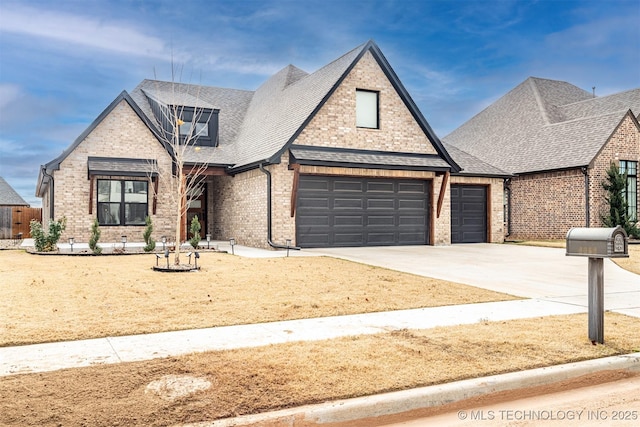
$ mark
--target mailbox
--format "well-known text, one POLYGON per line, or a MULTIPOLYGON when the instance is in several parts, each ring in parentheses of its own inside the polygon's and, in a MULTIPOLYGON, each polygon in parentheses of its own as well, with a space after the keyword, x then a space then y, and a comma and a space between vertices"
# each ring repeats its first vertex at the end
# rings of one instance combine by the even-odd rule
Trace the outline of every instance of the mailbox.
POLYGON ((626 232, 620 225, 614 228, 571 228, 568 232, 566 238, 566 256, 584 256, 592 258, 608 258, 629 257, 628 252, 628 238, 626 232))
POLYGON ((589 318, 588 327, 589 337, 593 344, 597 342, 604 343, 604 258, 628 257, 628 238, 626 232, 620 225, 614 228, 573 228, 568 231, 566 238, 566 256, 582 256, 589 257, 588 270, 588 310, 589 318))

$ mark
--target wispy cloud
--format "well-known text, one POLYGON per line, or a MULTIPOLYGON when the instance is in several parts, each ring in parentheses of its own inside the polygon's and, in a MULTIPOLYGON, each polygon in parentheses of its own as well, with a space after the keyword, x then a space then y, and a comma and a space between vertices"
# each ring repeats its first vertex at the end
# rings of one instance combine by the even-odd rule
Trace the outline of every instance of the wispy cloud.
POLYGON ((525 19, 525 11, 527 4, 518 0, 502 0, 504 1, 492 2, 489 6, 486 2, 468 1, 463 3, 465 7, 456 8, 457 17, 454 21, 456 30, 478 36, 483 36, 502 32, 519 24, 525 19))
POLYGON ((38 9, 14 5, 10 7, 4 7, 0 16, 0 32, 12 33, 22 36, 44 39, 54 42, 63 42, 95 49, 105 50, 113 53, 167 59, 167 46, 160 38, 145 34, 136 28, 132 24, 104 21, 88 15, 80 15, 49 10, 38 9))
POLYGON ((640 27, 637 20, 640 14, 632 14, 625 16, 619 16, 597 19, 593 19, 588 22, 578 24, 561 31, 548 35, 545 40, 546 47, 573 56, 579 56, 587 53, 590 57, 594 56, 605 57, 615 55, 622 55, 637 59, 640 54, 640 27))
POLYGON ((20 95, 20 89, 18 85, 12 84, 0 84, 0 123, 5 114, 4 113, 5 108, 8 108, 20 95))

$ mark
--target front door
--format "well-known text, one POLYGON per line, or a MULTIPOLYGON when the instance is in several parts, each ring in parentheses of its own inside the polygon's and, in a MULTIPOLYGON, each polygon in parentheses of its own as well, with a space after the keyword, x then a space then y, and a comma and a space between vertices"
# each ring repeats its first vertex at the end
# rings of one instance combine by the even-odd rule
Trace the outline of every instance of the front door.
POLYGON ((195 192, 190 203, 189 204, 186 217, 187 221, 186 228, 188 240, 192 237, 190 232, 191 222, 194 217, 197 216, 201 227, 200 232, 201 238, 204 239, 207 233, 206 199, 206 184, 202 188, 195 192))

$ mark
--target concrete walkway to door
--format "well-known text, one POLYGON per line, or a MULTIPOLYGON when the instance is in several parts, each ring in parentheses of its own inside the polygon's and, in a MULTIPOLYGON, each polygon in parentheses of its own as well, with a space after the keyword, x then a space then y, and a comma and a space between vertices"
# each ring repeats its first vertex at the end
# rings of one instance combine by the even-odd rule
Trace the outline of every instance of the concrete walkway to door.
MULTIPOLYGON (((588 307, 588 257, 567 257, 564 249, 504 244, 460 244, 448 246, 407 246, 305 249, 311 252, 415 274, 466 284, 518 296, 588 307)), ((640 276, 622 269, 609 260, 605 258, 605 309, 633 316, 640 317, 640 276)))

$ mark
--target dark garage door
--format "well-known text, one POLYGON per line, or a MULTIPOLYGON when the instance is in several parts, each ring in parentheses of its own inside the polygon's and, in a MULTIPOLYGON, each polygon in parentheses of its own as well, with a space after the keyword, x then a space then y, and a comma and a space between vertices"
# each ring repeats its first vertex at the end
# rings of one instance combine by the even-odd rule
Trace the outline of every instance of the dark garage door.
POLYGON ((299 247, 340 247, 398 245, 419 245, 428 243, 429 181, 405 180, 316 176, 300 176, 296 209, 296 241, 299 247))
POLYGON ((451 237, 452 243, 482 243, 487 241, 487 209, 486 187, 482 186, 456 185, 451 185, 451 237))

